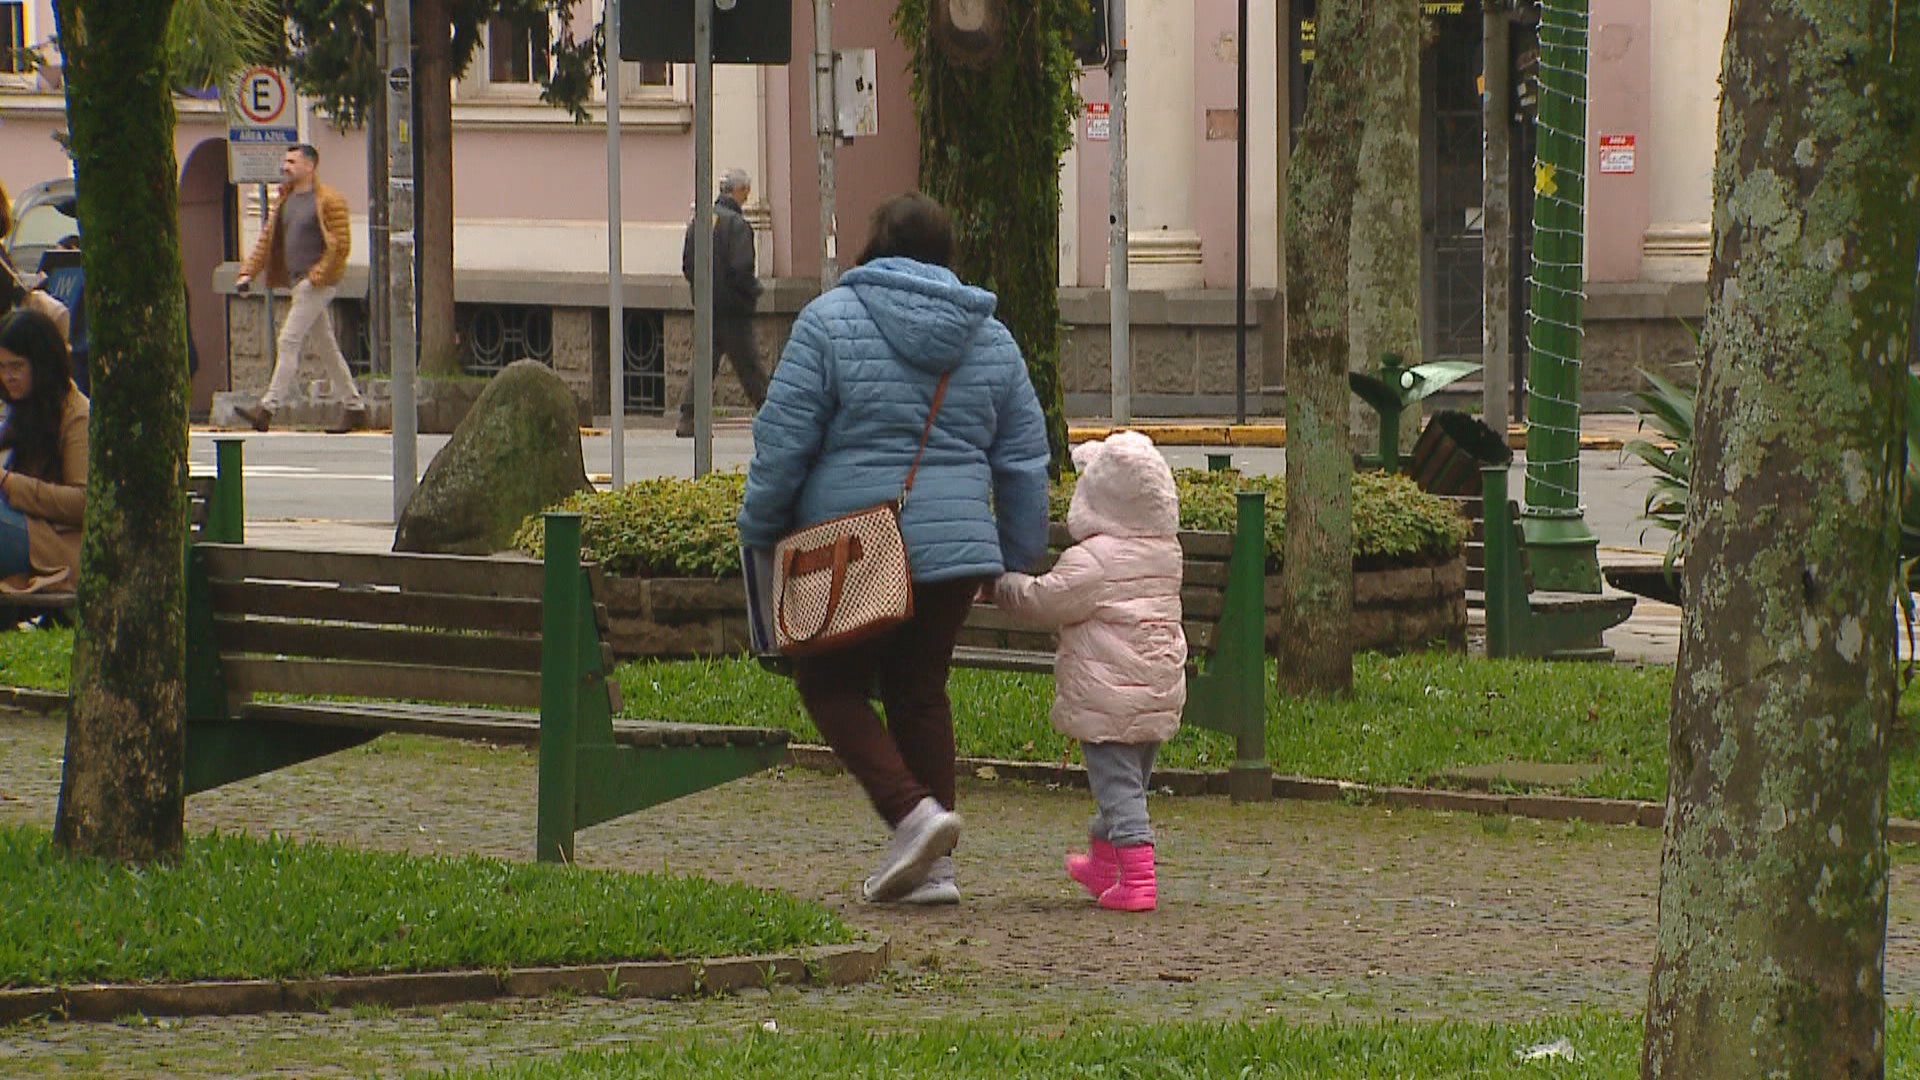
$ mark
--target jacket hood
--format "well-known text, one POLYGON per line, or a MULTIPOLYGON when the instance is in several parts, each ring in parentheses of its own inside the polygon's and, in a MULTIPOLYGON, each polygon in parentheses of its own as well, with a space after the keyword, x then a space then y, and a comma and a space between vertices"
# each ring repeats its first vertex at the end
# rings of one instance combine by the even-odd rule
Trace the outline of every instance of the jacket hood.
POLYGON ((1178 498, 1171 469, 1149 438, 1134 431, 1120 431, 1101 441, 1087 442, 1073 448, 1072 457, 1079 474, 1069 508, 1067 528, 1077 542, 1096 535, 1123 537, 1176 536, 1179 524, 1178 498))
POLYGON ((963 283, 950 270, 903 257, 886 257, 849 270, 839 281, 854 292, 876 323, 885 340, 903 360, 916 368, 942 374, 960 366, 981 324, 993 314, 997 301, 992 293, 963 283))

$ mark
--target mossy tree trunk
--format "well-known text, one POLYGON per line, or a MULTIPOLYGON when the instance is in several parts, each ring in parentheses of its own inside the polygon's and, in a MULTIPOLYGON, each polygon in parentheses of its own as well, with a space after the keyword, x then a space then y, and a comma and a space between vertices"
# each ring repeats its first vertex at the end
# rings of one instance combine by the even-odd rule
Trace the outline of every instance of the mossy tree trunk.
MULTIPOLYGON (((1386 353, 1400 356, 1403 367, 1421 363, 1420 310, 1421 236, 1420 99, 1421 22, 1420 0, 1375 0, 1371 2, 1362 63, 1365 94, 1354 183, 1351 240, 1348 264, 1349 371, 1374 371, 1386 353)), ((1373 435, 1380 417, 1353 395, 1348 398, 1358 436, 1373 435)), ((1410 447, 1409 431, 1417 435, 1421 411, 1411 407, 1403 413, 1401 444, 1410 447)))
POLYGON ((416 209, 418 371, 423 375, 459 375, 455 325, 454 255, 454 178, 451 85, 455 72, 453 39, 449 33, 421 33, 423 27, 444 28, 452 19, 449 0, 413 0, 413 22, 415 27, 417 158, 418 205, 416 209))
POLYGON ((1055 474, 1066 462, 1066 427, 1060 361, 1058 282, 1059 165, 1072 139, 1076 62, 1067 43, 1088 10, 1083 0, 995 0, 1003 22, 998 46, 972 66, 961 66, 939 46, 931 22, 940 6, 927 0, 901 0, 894 17, 894 29, 910 52, 911 91, 920 135, 920 186, 951 211, 959 244, 954 270, 963 278, 997 294, 997 314, 1018 341, 1045 415, 1055 474))
POLYGON ((173 135, 175 115, 164 45, 172 0, 62 0, 56 7, 77 182, 79 219, 90 241, 84 248, 92 355, 91 447, 70 716, 55 832, 56 842, 72 852, 138 863, 174 857, 183 842, 185 496, 188 374, 173 135))
POLYGON ((1304 118, 1285 178, 1287 284, 1286 419, 1289 434, 1286 461, 1285 552, 1281 574, 1283 638, 1288 644, 1278 657, 1279 687, 1285 693, 1345 693, 1352 685, 1351 611, 1352 607, 1352 468, 1348 430, 1348 267, 1359 143, 1353 138, 1366 106, 1363 61, 1368 15, 1362 0, 1322 0, 1316 11, 1316 56, 1304 118))
POLYGON ((1669 797, 1662 860, 1657 955, 1651 978, 1642 1071, 1645 1077, 1877 1077, 1884 1074, 1887 742, 1894 715, 1894 593, 1905 345, 1910 331, 1919 205, 1912 188, 1920 78, 1920 19, 1883 0, 1734 0, 1723 63, 1713 251, 1687 535, 1684 634, 1671 704, 1669 797))

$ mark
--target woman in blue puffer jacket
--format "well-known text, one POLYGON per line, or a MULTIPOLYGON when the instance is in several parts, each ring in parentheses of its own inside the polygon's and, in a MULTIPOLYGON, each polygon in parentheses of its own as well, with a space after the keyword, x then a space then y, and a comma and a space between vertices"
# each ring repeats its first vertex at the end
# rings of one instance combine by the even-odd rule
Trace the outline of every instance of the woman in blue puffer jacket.
POLYGON ((1019 349, 1006 327, 992 317, 997 298, 962 282, 949 269, 954 241, 947 211, 923 194, 897 195, 877 209, 859 265, 799 313, 753 428, 754 449, 739 526, 744 545, 766 550, 793 529, 895 499, 912 464, 938 382, 946 374, 949 384, 900 521, 914 583, 913 618, 884 636, 843 650, 793 659, 795 683, 816 726, 894 832, 882 865, 863 885, 868 900, 951 904, 959 899, 950 853, 958 839, 953 722, 946 684, 955 642, 978 588, 1006 571, 1027 569, 1045 553, 1049 453, 1044 420, 1019 349), (877 681, 886 716, 884 725, 867 698, 877 681))

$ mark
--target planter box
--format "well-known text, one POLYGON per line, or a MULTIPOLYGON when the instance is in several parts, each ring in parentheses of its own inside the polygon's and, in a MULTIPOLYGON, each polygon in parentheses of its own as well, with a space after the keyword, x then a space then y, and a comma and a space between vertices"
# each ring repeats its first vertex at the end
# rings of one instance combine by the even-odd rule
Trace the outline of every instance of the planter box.
MULTIPOLYGON (((607 576, 606 593, 610 625, 607 638, 618 659, 700 657, 738 655, 749 647, 743 588, 738 578, 626 578, 607 576)), ((1355 572, 1353 640, 1354 649, 1397 652, 1436 648, 1465 651, 1467 621, 1465 560, 1459 557, 1437 565, 1389 567, 1355 572)), ((1267 583, 1267 646, 1270 654, 1280 648, 1278 576, 1270 574, 1267 583)))

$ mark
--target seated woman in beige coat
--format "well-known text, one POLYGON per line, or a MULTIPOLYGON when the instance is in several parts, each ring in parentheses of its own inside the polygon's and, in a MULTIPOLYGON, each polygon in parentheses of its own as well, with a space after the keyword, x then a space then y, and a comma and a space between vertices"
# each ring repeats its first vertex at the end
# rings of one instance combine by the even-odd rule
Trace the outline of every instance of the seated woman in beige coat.
POLYGON ((77 583, 88 468, 89 401, 72 383, 67 346, 54 322, 36 310, 22 309, 0 317, 0 402, 5 405, 4 421, 0 421, 0 592, 72 591, 77 583))

